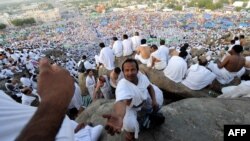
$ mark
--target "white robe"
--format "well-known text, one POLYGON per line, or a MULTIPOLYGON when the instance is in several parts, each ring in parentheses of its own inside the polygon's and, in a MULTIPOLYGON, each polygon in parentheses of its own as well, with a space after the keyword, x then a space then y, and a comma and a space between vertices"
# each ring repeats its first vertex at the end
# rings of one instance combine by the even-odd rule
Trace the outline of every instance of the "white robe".
MULTIPOLYGON (((20 134, 22 130, 26 125, 36 111, 36 107, 29 106, 20 104, 16 102, 7 95, 2 91, 0 89, 0 126, 0 136, 2 141, 13 141, 20 134)), ((74 130, 71 125, 70 122, 69 118, 66 116, 57 135, 55 139, 57 141, 63 141, 74 140, 74 130)))
POLYGON ((130 82, 124 78, 121 80, 119 82, 116 89, 116 102, 123 100, 127 100, 132 99, 131 103, 130 105, 126 107, 126 112, 123 121, 123 125, 122 129, 126 130, 128 132, 133 132, 135 133, 135 137, 136 139, 138 138, 139 128, 139 124, 137 120, 137 110, 138 112, 141 108, 141 104, 145 101, 147 100, 147 87, 148 87, 150 83, 148 79, 143 75, 139 73, 138 72, 137 78, 138 76, 138 84, 136 85, 130 82))
POLYGON ((135 36, 131 37, 131 38, 133 50, 134 52, 137 48, 137 47, 141 45, 141 37, 139 36, 135 36))
POLYGON ((161 52, 158 51, 160 50, 156 50, 155 52, 151 53, 150 58, 147 65, 149 68, 152 64, 152 57, 156 58, 156 59, 161 61, 159 62, 155 62, 154 66, 153 67, 154 69, 161 70, 165 69, 165 68, 167 64, 165 59, 166 58, 161 55, 161 52))
POLYGON ((21 97, 22 103, 23 105, 27 105, 30 106, 32 102, 36 99, 34 96, 30 96, 23 94, 22 95, 22 99, 21 97))
POLYGON ((144 59, 141 55, 142 54, 136 54, 135 57, 136 60, 138 60, 143 64, 148 64, 149 58, 148 59, 144 59))
POLYGON ((122 41, 123 49, 123 56, 127 56, 132 55, 133 51, 132 44, 131 40, 127 39, 122 41))
POLYGON ((93 95, 95 88, 96 82, 94 76, 90 77, 91 76, 87 76, 86 79, 86 86, 90 95, 93 101, 94 97, 94 95, 93 95))
POLYGON ((114 53, 110 47, 105 47, 101 49, 99 59, 100 63, 102 63, 107 70, 113 70, 115 67, 115 63, 114 65, 115 61, 115 57, 114 53))
POLYGON ((112 50, 113 50, 116 57, 121 57, 123 54, 123 49, 122 42, 120 41, 115 41, 113 45, 112 50))
POLYGON ((216 79, 222 84, 227 84, 231 82, 234 78, 234 77, 238 77, 240 78, 245 72, 245 68, 243 67, 240 71, 236 72, 230 72, 224 68, 224 67, 220 69, 216 63, 212 62, 210 62, 207 67, 216 75, 216 79))
POLYGON ((158 49, 162 57, 166 62, 168 65, 169 56, 170 58, 169 53, 169 48, 164 45, 161 45, 158 49))
POLYGON ((32 83, 30 79, 25 77, 21 77, 20 80, 23 86, 31 87, 32 85, 32 83))
POLYGON ((71 109, 75 107, 78 111, 82 105, 83 106, 82 96, 80 95, 82 95, 81 90, 78 84, 76 83, 74 83, 75 91, 74 89, 74 94, 68 107, 68 109, 71 109))
POLYGON ((165 76, 168 77, 168 78, 176 83, 177 83, 181 82, 185 75, 187 70, 187 65, 186 61, 182 58, 178 56, 172 56, 168 63, 167 67, 163 70, 165 76))
POLYGON ((194 65, 193 65, 188 69, 186 78, 182 81, 182 85, 183 84, 187 87, 193 90, 200 90, 207 86, 208 85, 212 83, 212 82, 216 77, 216 75, 214 74, 209 70, 203 66, 199 65, 200 64, 196 64, 194 65))
POLYGON ((222 88, 222 92, 223 94, 217 97, 220 98, 231 98, 246 97, 250 97, 250 81, 243 81, 237 86, 232 86, 224 87, 222 88))

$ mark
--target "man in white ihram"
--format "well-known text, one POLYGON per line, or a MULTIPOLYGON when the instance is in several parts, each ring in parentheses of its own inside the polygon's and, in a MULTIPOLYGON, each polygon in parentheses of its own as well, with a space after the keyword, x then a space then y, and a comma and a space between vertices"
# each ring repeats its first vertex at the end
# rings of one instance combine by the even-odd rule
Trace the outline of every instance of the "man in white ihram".
POLYGON ((138 138, 139 128, 139 124, 137 120, 137 112, 145 110, 149 113, 153 112, 157 112, 163 103, 163 96, 161 91, 155 86, 153 86, 145 75, 139 72, 139 68, 136 60, 132 59, 127 59, 122 65, 122 70, 124 74, 124 78, 120 80, 117 86, 116 91, 116 101, 113 107, 113 113, 111 114, 103 115, 103 117, 108 119, 107 123, 105 128, 109 134, 113 135, 122 131, 123 129, 126 132, 125 137, 127 141, 131 141, 138 138))

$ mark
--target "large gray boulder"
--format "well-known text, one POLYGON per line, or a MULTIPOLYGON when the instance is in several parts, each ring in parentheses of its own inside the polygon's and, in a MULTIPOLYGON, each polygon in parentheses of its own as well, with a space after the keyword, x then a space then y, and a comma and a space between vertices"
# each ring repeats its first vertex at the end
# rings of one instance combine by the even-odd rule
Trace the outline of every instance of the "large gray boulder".
MULTIPOLYGON (((165 106, 161 109, 166 119, 164 124, 159 127, 145 131, 141 131, 139 135, 139 140, 144 141, 187 141, 222 141, 223 137, 224 125, 229 124, 250 124, 250 112, 249 114, 250 99, 225 99, 203 98, 190 98, 173 103, 169 105, 165 106)), ((96 124, 100 124, 105 125, 106 120, 102 118, 103 113, 104 114, 110 113, 114 101, 98 100, 89 107, 77 118, 77 122, 91 122, 96 125, 96 124)), ((114 136, 107 135, 106 131, 104 131, 101 137, 101 141, 117 141, 124 140, 122 135, 118 135, 114 136)))

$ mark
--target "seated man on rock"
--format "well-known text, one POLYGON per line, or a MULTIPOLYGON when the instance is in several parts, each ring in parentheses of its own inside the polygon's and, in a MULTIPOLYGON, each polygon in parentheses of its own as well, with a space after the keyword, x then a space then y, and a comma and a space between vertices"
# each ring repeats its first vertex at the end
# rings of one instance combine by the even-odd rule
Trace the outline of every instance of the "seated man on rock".
POLYGON ((96 99, 104 97, 106 99, 113 99, 114 97, 114 93, 113 95, 112 91, 109 81, 110 83, 108 76, 106 75, 101 75, 103 76, 99 76, 96 86, 96 87, 93 94, 94 98, 92 99, 96 100, 96 99), (100 92, 102 93, 99 93, 100 92))
POLYGON ((200 56, 198 60, 198 64, 195 64, 190 67, 187 71, 186 78, 181 83, 190 89, 195 90, 200 90, 204 88, 210 84, 212 83, 212 82, 216 77, 216 75, 214 74, 204 66, 208 65, 206 64, 208 63, 205 56, 200 56))
POLYGON ((176 50, 171 50, 170 52, 172 57, 171 58, 168 63, 167 67, 163 70, 165 76, 168 77, 168 78, 176 83, 178 83, 182 81, 186 73, 187 69, 187 64, 185 60, 184 61, 185 56, 186 58, 187 52, 183 51, 178 54, 176 50))
POLYGON ((250 81, 243 81, 237 86, 233 86, 223 87, 222 89, 222 93, 224 93, 216 98, 233 98, 246 97, 250 97, 250 81))
POLYGON ((148 62, 150 57, 150 48, 146 43, 146 39, 142 39, 141 41, 141 45, 137 48, 136 52, 135 59, 140 61, 142 64, 146 64, 146 66, 148 62))
POLYGON ((222 84, 227 84, 231 82, 234 78, 234 77, 238 77, 240 78, 245 72, 245 67, 244 69, 245 62, 245 58, 239 54, 243 51, 243 47, 239 45, 235 45, 230 52, 232 54, 228 56, 221 62, 219 60, 217 63, 211 62, 208 64, 208 68, 215 74, 216 74, 216 79, 222 84))
POLYGON ((157 70, 161 70, 165 69, 165 68, 167 64, 165 57, 165 56, 162 55, 162 54, 156 45, 153 45, 149 48, 151 49, 151 53, 149 61, 147 65, 147 66, 157 70))
POLYGON ((125 137, 127 141, 130 141, 138 138, 139 128, 142 124, 148 124, 144 121, 140 121, 144 118, 138 116, 147 114, 154 112, 157 113, 159 109, 163 103, 163 97, 162 93, 159 88, 154 89, 158 87, 152 85, 148 79, 145 75, 139 72, 139 68, 136 60, 132 59, 127 59, 122 65, 122 70, 124 74, 124 78, 121 80, 119 82, 116 89, 116 101, 113 107, 113 112, 107 115, 103 115, 103 117, 108 119, 106 125, 106 129, 109 134, 113 135, 122 131, 120 130, 125 130, 126 134, 125 137))

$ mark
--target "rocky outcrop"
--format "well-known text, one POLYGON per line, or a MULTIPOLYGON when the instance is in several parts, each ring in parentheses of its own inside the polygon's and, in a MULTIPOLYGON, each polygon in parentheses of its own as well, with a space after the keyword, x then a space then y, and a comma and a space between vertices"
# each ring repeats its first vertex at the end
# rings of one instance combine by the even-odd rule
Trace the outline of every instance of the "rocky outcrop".
MULTIPOLYGON (((163 107, 161 110, 165 117, 165 123, 159 127, 145 131, 141 131, 139 135, 139 140, 148 141, 180 141, 184 140, 197 141, 223 141, 223 137, 224 125, 229 124, 250 124, 250 115, 249 113, 250 99, 225 99, 203 98, 192 98, 179 101, 163 107)), ((87 108, 77 119, 77 122, 92 122, 94 125, 99 124, 105 125, 106 120, 102 118, 103 113, 104 114, 110 113, 114 101, 98 100, 87 108)), ((123 135, 109 136, 104 130, 100 141, 117 141, 124 140, 122 136, 123 135)))

